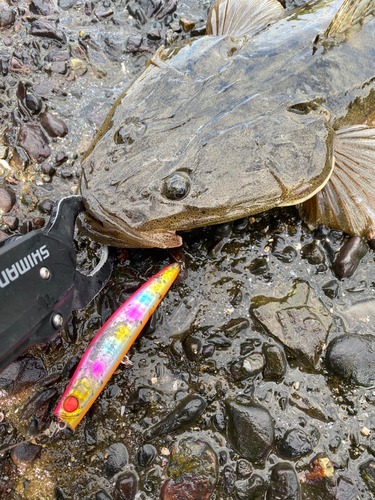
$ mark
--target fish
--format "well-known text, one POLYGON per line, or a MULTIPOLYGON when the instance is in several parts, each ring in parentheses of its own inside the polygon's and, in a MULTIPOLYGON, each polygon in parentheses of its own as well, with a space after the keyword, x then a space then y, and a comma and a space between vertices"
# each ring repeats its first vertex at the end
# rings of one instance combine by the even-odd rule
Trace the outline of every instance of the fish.
POLYGON ((155 310, 177 277, 180 267, 178 263, 172 263, 150 279, 127 300, 105 323, 97 333, 87 348, 54 412, 59 421, 73 429, 76 428, 101 392, 112 375, 155 310))
POLYGON ((81 230, 99 242, 119 247, 176 247, 183 243, 178 231, 227 222, 278 207, 297 205, 302 218, 312 227, 322 224, 355 235, 371 238, 375 233, 375 75, 373 65, 375 46, 375 2, 371 0, 326 0, 310 3, 286 16, 278 0, 218 0, 208 13, 206 36, 185 41, 176 47, 160 47, 134 82, 119 96, 82 161, 80 188, 86 211, 80 222, 81 230))

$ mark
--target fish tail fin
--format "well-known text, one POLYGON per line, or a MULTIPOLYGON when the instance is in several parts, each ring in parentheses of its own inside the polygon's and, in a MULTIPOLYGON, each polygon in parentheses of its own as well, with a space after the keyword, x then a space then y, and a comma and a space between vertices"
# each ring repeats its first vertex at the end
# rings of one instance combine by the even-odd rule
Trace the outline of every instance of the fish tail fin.
POLYGON ((375 15, 375 4, 374 0, 345 0, 341 7, 328 27, 321 40, 323 44, 326 42, 335 44, 343 42, 350 36, 358 32, 366 22, 370 21, 375 15))
POLYGON ((207 22, 206 34, 218 36, 223 35, 229 35, 236 39, 241 38, 245 36, 249 38, 256 36, 270 25, 281 19, 284 15, 284 9, 277 0, 217 0, 212 6, 209 12, 207 22))
POLYGON ((331 176, 324 188, 313 197, 300 205, 299 210, 302 217, 310 225, 314 227, 321 224, 332 228, 341 230, 349 234, 371 237, 375 229, 375 127, 364 125, 356 125, 343 128, 336 132, 333 145, 333 152, 335 159, 335 165, 331 176))

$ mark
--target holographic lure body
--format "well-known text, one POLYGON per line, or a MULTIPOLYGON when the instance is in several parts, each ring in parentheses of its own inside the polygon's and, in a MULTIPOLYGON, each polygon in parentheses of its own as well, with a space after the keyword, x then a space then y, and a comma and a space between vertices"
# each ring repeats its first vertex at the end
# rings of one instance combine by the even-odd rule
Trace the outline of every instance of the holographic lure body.
POLYGON ((82 419, 102 390, 144 326, 178 275, 179 265, 175 263, 168 266, 148 281, 134 294, 111 316, 94 337, 79 364, 54 413, 59 419, 74 429, 82 419))

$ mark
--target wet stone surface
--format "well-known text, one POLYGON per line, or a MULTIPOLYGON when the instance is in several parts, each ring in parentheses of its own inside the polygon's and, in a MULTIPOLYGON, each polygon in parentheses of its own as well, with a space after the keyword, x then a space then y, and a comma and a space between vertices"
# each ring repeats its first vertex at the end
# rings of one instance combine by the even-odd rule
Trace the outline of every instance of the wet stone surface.
MULTIPOLYGON (((55 438, 22 445, 0 456, 0 498, 12 500, 79 500, 197 498, 243 500, 288 497, 277 483, 287 485, 293 499, 370 500, 375 490, 375 393, 373 387, 373 337, 375 333, 374 253, 364 243, 323 227, 313 231, 303 224, 293 206, 211 228, 203 228, 183 234, 186 271, 182 280, 173 286, 151 322, 129 351, 132 367, 120 366, 75 433, 67 430, 55 438)), ((117 97, 143 68, 157 47, 204 34, 208 1, 108 0, 11 1, 0 3, 0 237, 27 232, 47 223, 54 201, 77 192, 80 160, 117 97)), ((1 418, 0 447, 15 444, 49 425, 56 398, 60 397, 92 337, 104 322, 144 281, 171 261, 169 252, 158 250, 118 251, 112 281, 86 310, 75 313, 66 328, 52 342, 33 348, 0 375, 1 418)), ((79 267, 88 272, 98 263, 99 247, 78 234, 75 241, 79 267)), ((286 2, 290 9, 303 2, 286 2)))

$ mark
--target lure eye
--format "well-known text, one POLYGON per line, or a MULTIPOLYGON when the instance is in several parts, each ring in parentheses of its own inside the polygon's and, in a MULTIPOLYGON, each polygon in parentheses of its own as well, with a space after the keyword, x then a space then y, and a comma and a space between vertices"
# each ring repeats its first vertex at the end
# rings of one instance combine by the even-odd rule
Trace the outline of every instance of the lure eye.
POLYGON ((178 200, 185 198, 188 194, 190 190, 190 179, 187 173, 183 172, 176 172, 165 178, 163 183, 162 194, 168 199, 173 201, 178 200))

